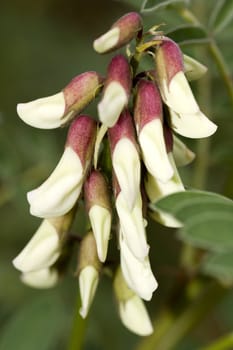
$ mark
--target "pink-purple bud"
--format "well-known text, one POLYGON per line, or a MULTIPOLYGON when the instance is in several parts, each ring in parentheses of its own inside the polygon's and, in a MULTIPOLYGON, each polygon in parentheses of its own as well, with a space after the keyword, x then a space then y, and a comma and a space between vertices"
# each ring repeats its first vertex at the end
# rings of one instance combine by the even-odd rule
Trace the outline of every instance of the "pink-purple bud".
POLYGON ((90 162, 93 153, 96 136, 97 126, 95 121, 90 117, 86 115, 81 115, 76 117, 76 118, 71 124, 68 133, 67 138, 66 147, 70 146, 77 154, 84 168, 86 168, 86 164, 90 162))
POLYGON ((113 153, 115 147, 118 142, 123 138, 128 138, 137 148, 137 144, 135 138, 135 132, 133 123, 132 118, 128 110, 124 110, 121 114, 117 122, 113 127, 108 129, 108 133, 109 137, 111 152, 113 153))
POLYGON ((101 172, 97 170, 93 170, 90 175, 87 179, 84 186, 85 204, 86 204, 87 212, 89 212, 90 208, 95 205, 97 205, 107 209, 111 212, 111 205, 108 187, 105 177, 101 174, 101 172))
POLYGON ((173 77, 180 71, 184 71, 183 56, 181 51, 179 47, 174 41, 169 38, 164 37, 166 38, 163 38, 162 42, 158 47, 156 53, 155 58, 159 80, 164 79, 166 80, 167 84, 168 85, 169 85, 173 77))
POLYGON ((162 103, 159 91, 156 85, 152 81, 148 81, 142 78, 137 85, 137 93, 135 105, 134 116, 137 127, 138 133, 142 130, 145 125, 153 120, 158 118, 162 120, 162 103))
POLYGON ((109 31, 108 31, 94 41, 94 49, 99 53, 105 53, 113 51, 125 45, 131 41, 137 34, 142 28, 142 18, 138 13, 134 12, 130 12, 119 19, 113 24, 109 31))
POLYGON ((65 114, 71 111, 78 113, 80 113, 95 97, 99 87, 103 83, 103 78, 99 74, 94 71, 90 71, 79 75, 72 79, 70 83, 63 89, 65 100, 66 107, 65 108, 65 114))
POLYGON ((104 90, 106 90, 107 86, 112 82, 118 82, 124 89, 127 96, 128 97, 129 97, 131 88, 132 81, 131 80, 131 69, 126 57, 121 54, 118 54, 113 57, 108 67, 107 77, 106 81, 104 85, 104 90))

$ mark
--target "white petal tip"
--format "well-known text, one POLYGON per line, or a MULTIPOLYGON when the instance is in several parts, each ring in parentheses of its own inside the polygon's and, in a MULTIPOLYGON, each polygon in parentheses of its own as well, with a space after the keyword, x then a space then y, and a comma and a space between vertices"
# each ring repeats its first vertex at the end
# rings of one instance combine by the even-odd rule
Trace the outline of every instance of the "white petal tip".
POLYGON ((93 47, 96 52, 101 54, 107 52, 116 46, 118 42, 119 38, 119 29, 117 28, 113 28, 98 38, 93 42, 93 47))
POLYGON ((23 121, 29 125, 37 128, 46 129, 51 129, 56 128, 61 126, 62 122, 62 118, 64 114, 65 110, 65 103, 64 94, 61 92, 54 95, 48 97, 42 98, 26 103, 21 103, 17 105, 17 112, 19 116, 23 121))
POLYGON ((172 111, 171 110, 170 116, 171 114, 171 122, 173 130, 179 134, 185 137, 194 138, 203 138, 208 137, 212 135, 216 132, 217 128, 217 125, 215 124, 210 120, 200 111, 194 114, 178 114, 172 111))

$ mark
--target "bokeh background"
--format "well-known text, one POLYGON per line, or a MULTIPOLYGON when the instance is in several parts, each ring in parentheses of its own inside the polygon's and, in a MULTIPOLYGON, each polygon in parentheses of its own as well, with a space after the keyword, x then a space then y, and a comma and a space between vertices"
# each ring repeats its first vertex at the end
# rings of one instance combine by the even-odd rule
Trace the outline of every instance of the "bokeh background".
MULTIPOLYGON (((104 74, 111 55, 101 56, 95 53, 92 48, 92 41, 107 29, 120 16, 127 12, 137 9, 142 1, 82 0, 39 0, 35 1, 23 0, 1 1, 0 10, 0 241, 0 350, 65 350, 76 311, 75 301, 78 290, 78 280, 73 277, 74 265, 69 274, 55 289, 45 291, 35 290, 23 285, 19 279, 19 274, 13 267, 11 262, 29 239, 40 223, 40 219, 30 216, 25 193, 40 184, 48 175, 57 163, 63 150, 67 129, 41 130, 32 128, 22 122, 16 115, 16 103, 25 102, 58 92, 76 75, 88 70, 96 70, 104 74)), ((193 85, 203 110, 207 110, 219 126, 217 134, 212 137, 208 177, 204 184, 205 189, 217 192, 229 197, 233 194, 232 124, 233 110, 225 88, 215 66, 203 47, 200 45, 193 48, 186 46, 183 50, 191 53, 209 66, 208 76, 193 85)), ((127 331, 119 322, 110 279, 103 277, 87 322, 84 350, 102 350, 135 349, 142 339, 127 331)), ((148 235, 151 247, 151 260, 154 272, 160 285, 148 307, 150 314, 154 318, 169 295, 174 277, 181 244, 176 237, 175 231, 163 229, 160 225, 150 224, 148 235)), ((177 349, 192 350, 233 329, 233 293, 229 292, 208 317, 186 337, 177 349)), ((167 29, 182 23, 182 20, 173 10, 143 16, 146 28, 154 24, 165 23, 167 29)), ((231 72, 233 72, 233 23, 232 21, 217 39, 231 72)), ((191 7, 201 21, 206 22, 210 12, 216 5, 218 0, 205 1, 192 0, 191 7)), ((187 186, 195 186, 194 165, 183 171, 182 175, 187 186)), ((89 107, 90 114, 96 115, 94 104, 89 107)), ((77 220, 75 229, 79 230, 83 223, 77 220)), ((195 151, 196 142, 188 142, 195 151)))

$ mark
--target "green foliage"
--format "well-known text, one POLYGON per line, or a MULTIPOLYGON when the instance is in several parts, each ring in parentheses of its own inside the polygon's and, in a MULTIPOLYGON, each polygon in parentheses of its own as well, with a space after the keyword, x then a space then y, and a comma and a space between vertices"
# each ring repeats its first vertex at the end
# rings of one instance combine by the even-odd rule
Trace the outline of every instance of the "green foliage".
POLYGON ((199 191, 187 191, 170 195, 160 200, 150 207, 166 212, 167 212, 183 223, 183 227, 179 231, 178 235, 181 240, 196 247, 210 251, 212 254, 203 260, 202 268, 204 272, 217 278, 224 279, 233 280, 233 201, 227 198, 214 193, 199 191))
POLYGON ((233 2, 230 0, 218 0, 216 5, 212 13, 210 18, 209 23, 210 30, 214 32, 215 33, 219 33, 223 31, 233 19, 233 2))
POLYGON ((198 44, 202 43, 207 42, 209 41, 207 33, 204 27, 202 26, 188 24, 188 25, 184 24, 176 27, 172 30, 167 32, 166 35, 181 45, 194 44, 198 44))
POLYGON ((149 13, 154 12, 160 10, 164 10, 172 6, 180 5, 181 4, 183 5, 189 3, 189 0, 166 0, 162 1, 158 0, 145 0, 142 2, 141 11, 143 13, 149 13))
POLYGON ((54 345, 58 344, 65 325, 66 315, 64 307, 60 298, 53 293, 42 293, 39 298, 34 299, 27 303, 17 312, 14 315, 5 325, 0 335, 0 350, 24 350, 28 349, 35 350, 48 350, 55 349, 54 345))

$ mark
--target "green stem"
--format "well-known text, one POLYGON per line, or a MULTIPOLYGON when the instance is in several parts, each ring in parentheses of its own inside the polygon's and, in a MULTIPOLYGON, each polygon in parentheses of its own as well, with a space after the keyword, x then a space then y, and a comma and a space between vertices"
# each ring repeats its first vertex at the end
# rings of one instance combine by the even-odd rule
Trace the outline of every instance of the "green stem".
POLYGON ((81 305, 80 294, 78 293, 76 305, 75 310, 74 319, 67 350, 81 350, 83 346, 86 328, 86 326, 87 320, 82 318, 79 313, 79 310, 81 305))
MULTIPOLYGON (((210 39, 212 39, 211 41, 207 43, 209 51, 217 67, 225 85, 232 105, 233 105, 233 82, 231 78, 231 73, 227 65, 221 52, 214 39, 213 39, 210 34, 210 39)), ((196 17, 189 9, 185 8, 178 11, 181 17, 187 22, 196 25, 200 25, 199 21, 196 17)))
POLYGON ((201 349, 202 350, 229 350, 233 348, 233 332, 231 332, 231 333, 224 336, 214 341, 213 343, 208 346, 201 349))
MULTIPOLYGON (((200 322, 213 308, 223 297, 226 293, 226 290, 221 286, 215 282, 213 282, 193 301, 191 302, 189 306, 174 319, 170 315, 165 328, 162 333, 162 337, 157 334, 159 328, 160 320, 156 320, 154 324, 154 333, 149 337, 142 341, 139 345, 136 350, 173 350, 183 337, 188 334, 190 330, 200 323, 200 322)), ((162 324, 166 323, 162 319, 162 324)))
POLYGON ((227 89, 228 94, 230 98, 233 107, 233 82, 231 78, 231 74, 226 63, 222 54, 219 48, 214 40, 212 40, 208 45, 209 51, 216 64, 219 71, 226 87, 227 89))

